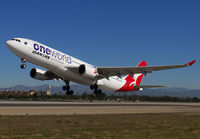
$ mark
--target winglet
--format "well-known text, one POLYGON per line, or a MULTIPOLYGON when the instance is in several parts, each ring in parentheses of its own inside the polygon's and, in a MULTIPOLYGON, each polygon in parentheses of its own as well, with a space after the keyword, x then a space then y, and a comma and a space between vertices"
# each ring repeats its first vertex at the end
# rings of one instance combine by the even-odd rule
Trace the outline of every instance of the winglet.
POLYGON ((192 66, 196 61, 197 60, 194 60, 192 61, 187 64, 188 66, 192 66))
POLYGON ((147 62, 143 60, 137 65, 138 67, 143 66, 147 66, 147 62))

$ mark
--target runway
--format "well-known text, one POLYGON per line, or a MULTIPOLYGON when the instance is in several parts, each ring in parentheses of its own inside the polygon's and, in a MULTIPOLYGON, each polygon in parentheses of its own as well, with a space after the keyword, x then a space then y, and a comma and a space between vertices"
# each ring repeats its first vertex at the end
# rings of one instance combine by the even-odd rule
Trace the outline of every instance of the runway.
POLYGON ((44 115, 55 114, 59 115, 64 114, 108 114, 129 113, 166 113, 185 112, 189 113, 192 112, 199 113, 200 111, 200 103, 166 103, 144 102, 100 102, 51 102, 29 101, 0 101, 0 114, 3 115, 44 115))

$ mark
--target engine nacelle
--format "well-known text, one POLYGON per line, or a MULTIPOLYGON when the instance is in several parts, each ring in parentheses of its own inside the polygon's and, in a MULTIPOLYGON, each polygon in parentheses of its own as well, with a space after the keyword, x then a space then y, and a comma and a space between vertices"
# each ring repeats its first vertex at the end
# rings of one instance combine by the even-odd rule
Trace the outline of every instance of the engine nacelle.
POLYGON ((30 71, 30 76, 35 79, 43 81, 44 80, 48 80, 51 78, 47 76, 46 71, 40 69, 34 68, 30 71))
POLYGON ((83 64, 79 66, 78 73, 84 76, 85 77, 86 77, 94 79, 97 75, 98 77, 97 69, 93 67, 87 66, 83 64))

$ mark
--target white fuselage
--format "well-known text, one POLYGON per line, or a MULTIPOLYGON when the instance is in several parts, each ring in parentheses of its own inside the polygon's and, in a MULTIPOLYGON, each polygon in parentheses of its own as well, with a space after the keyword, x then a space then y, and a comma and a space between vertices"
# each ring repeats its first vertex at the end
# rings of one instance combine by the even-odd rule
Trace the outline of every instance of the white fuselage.
MULTIPOLYGON (((79 74, 77 74, 68 69, 70 67, 77 67, 81 65, 82 64, 95 68, 96 67, 83 61, 77 59, 71 56, 51 48, 38 42, 32 40, 20 38, 20 42, 12 40, 7 41, 7 45, 10 50, 16 55, 21 58, 23 58, 27 60, 27 61, 36 65, 38 65, 47 69, 63 79, 63 80, 70 81, 81 84, 90 85, 94 84, 96 81, 93 79, 85 77, 79 74)), ((109 77, 109 79, 105 78, 98 80, 97 84, 100 89, 111 91, 116 91, 123 87, 127 81, 125 80, 116 76, 111 76, 113 77, 109 77)))

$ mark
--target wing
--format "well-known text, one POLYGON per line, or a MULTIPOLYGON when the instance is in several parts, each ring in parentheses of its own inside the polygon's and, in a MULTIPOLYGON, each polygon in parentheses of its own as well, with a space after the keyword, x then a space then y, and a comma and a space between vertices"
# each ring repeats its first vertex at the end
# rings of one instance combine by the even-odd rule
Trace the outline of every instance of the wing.
POLYGON ((146 74, 148 73, 152 73, 154 71, 164 70, 177 68, 181 68, 191 66, 197 61, 195 60, 192 61, 186 64, 180 65, 174 65, 158 66, 148 66, 132 67, 98 67, 97 70, 100 76, 100 77, 104 77, 107 78, 111 76, 116 76, 121 77, 121 75, 125 75, 130 74, 130 75, 140 73, 146 74))

